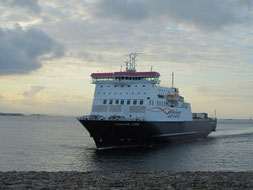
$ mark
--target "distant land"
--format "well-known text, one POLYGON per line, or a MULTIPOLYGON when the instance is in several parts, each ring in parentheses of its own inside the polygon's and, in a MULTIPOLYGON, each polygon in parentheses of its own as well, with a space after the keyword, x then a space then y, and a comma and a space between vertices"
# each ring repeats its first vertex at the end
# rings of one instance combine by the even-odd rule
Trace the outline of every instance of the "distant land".
POLYGON ((26 116, 24 114, 20 113, 1 113, 0 111, 0 116, 26 116))
MULTIPOLYGON (((0 112, 0 116, 27 116, 25 114, 21 113, 4 113, 0 112)), ((43 114, 29 114, 29 116, 46 116, 43 114)))

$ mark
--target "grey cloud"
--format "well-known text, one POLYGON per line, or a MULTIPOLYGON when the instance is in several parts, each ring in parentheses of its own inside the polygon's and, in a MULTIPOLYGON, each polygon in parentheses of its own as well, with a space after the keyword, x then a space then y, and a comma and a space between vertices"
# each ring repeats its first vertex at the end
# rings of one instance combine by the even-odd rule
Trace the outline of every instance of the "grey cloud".
POLYGON ((27 98, 31 98, 35 97, 38 93, 45 89, 45 87, 41 86, 31 86, 31 89, 29 91, 25 91, 23 94, 24 97, 27 98))
POLYGON ((5 30, 0 28, 0 75, 21 74, 26 74, 34 70, 36 70, 42 67, 42 62, 41 64, 40 59, 46 56, 48 58, 53 58, 62 56, 64 53, 64 47, 60 44, 55 41, 51 38, 44 32, 41 30, 30 28, 25 30, 17 24, 15 29, 7 29, 5 30))
POLYGON ((82 59, 89 63, 94 62, 103 62, 104 60, 103 56, 101 55, 103 54, 94 53, 87 51, 78 51, 76 52, 72 52, 68 55, 71 57, 74 57, 82 59))
POLYGON ((249 21, 252 16, 250 12, 252 8, 252 2, 248 0, 215 0, 213 1, 207 0, 140 0, 132 1, 134 0, 100 0, 96 3, 93 3, 93 15, 99 18, 106 18, 130 22, 135 22, 147 20, 152 20, 156 22, 170 22, 188 24, 206 30, 216 30, 221 29, 227 26, 239 23, 247 20, 249 21))
POLYGON ((0 4, 5 5, 3 6, 13 7, 22 8, 28 11, 32 11, 34 13, 39 13, 41 10, 37 0, 1 0, 0 4))

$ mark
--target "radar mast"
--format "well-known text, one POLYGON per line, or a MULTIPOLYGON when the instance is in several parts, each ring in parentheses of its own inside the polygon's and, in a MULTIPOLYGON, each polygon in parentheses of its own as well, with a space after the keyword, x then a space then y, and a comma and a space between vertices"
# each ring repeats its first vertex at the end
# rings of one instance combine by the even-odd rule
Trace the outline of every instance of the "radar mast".
POLYGON ((129 60, 125 61, 126 65, 126 72, 136 72, 136 68, 135 70, 136 64, 136 57, 140 54, 138 53, 134 52, 136 53, 131 53, 126 56, 129 56, 129 60))

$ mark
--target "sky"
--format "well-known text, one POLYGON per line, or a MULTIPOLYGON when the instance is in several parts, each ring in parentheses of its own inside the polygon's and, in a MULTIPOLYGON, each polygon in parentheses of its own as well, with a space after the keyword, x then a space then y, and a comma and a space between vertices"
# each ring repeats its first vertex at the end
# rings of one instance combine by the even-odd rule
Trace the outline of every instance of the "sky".
POLYGON ((94 86, 91 82, 90 74, 94 72, 110 72, 119 71, 127 59, 126 54, 133 52, 140 52, 137 63, 136 71, 150 71, 151 67, 161 74, 161 86, 171 86, 171 73, 175 72, 175 85, 187 102, 191 103, 193 112, 207 112, 211 117, 216 109, 218 118, 250 119, 253 115, 253 0, 106 0, 0 0, 0 112, 19 112, 28 114, 33 113, 65 115, 78 115, 89 114, 94 93, 94 86))

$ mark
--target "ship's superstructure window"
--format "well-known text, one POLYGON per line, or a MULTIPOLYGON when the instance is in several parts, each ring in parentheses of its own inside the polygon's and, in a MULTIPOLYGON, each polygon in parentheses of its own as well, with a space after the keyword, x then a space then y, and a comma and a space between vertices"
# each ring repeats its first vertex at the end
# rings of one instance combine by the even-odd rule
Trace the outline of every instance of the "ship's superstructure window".
POLYGON ((123 105, 124 104, 124 100, 121 100, 120 104, 123 105))
POLYGON ((99 86, 102 87, 103 87, 103 85, 99 86))
POLYGON ((113 100, 110 99, 109 102, 109 104, 112 104, 113 100))
POLYGON ((143 100, 140 100, 140 105, 143 105, 143 100))
POLYGON ((133 105, 136 105, 137 104, 137 100, 134 100, 133 103, 133 105))
POLYGON ((145 85, 142 86, 145 87, 145 85))
POLYGON ((131 87, 131 85, 128 85, 128 87, 131 87))
POLYGON ((106 104, 107 102, 107 100, 103 100, 103 104, 106 104))
POLYGON ((119 100, 116 100, 115 103, 117 106, 119 104, 119 100))
POLYGON ((131 101, 132 100, 127 100, 127 105, 130 105, 131 101))

